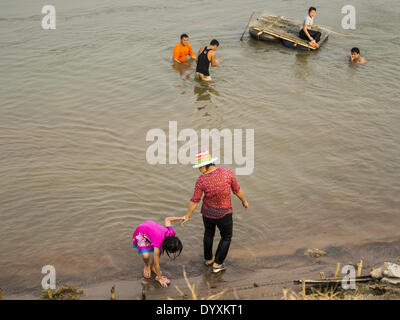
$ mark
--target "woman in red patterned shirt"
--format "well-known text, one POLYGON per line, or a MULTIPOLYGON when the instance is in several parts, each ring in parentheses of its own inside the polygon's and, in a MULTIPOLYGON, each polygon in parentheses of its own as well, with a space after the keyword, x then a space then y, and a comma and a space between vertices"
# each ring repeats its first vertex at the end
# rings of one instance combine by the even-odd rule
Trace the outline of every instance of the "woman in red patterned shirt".
POLYGON ((197 180, 194 193, 190 201, 188 210, 182 225, 187 222, 200 201, 204 192, 203 203, 201 209, 205 229, 204 236, 204 252, 205 264, 208 266, 213 265, 213 272, 218 272, 226 269, 223 263, 227 255, 231 240, 233 227, 231 197, 231 190, 242 202, 243 205, 247 210, 248 204, 232 170, 225 168, 217 168, 214 163, 218 158, 212 158, 207 150, 196 155, 196 163, 192 168, 198 168, 202 174, 197 180), (213 256, 212 249, 216 226, 220 230, 221 238, 214 258, 213 256))

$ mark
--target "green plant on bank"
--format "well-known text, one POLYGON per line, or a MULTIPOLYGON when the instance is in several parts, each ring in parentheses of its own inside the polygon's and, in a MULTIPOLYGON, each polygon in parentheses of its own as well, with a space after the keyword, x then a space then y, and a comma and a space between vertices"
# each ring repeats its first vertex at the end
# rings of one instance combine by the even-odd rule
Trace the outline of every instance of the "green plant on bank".
POLYGON ((81 295, 84 293, 83 290, 79 290, 74 287, 70 285, 62 284, 60 284, 57 288, 53 290, 51 289, 43 290, 42 292, 41 299, 56 300, 79 300, 81 295))
MULTIPOLYGON (((208 292, 208 296, 206 297, 199 297, 199 295, 196 289, 196 285, 195 284, 191 285, 187 277, 186 270, 185 272, 185 268, 183 265, 183 275, 186 283, 190 291, 191 295, 191 300, 215 300, 219 298, 229 291, 229 288, 226 288, 220 292, 216 294, 211 295, 210 292, 210 286, 208 282, 207 281, 208 292)), ((183 292, 178 286, 175 286, 176 290, 178 291, 184 301, 189 299, 188 295, 183 292)), ((168 297, 168 300, 175 300, 169 297, 168 297)))

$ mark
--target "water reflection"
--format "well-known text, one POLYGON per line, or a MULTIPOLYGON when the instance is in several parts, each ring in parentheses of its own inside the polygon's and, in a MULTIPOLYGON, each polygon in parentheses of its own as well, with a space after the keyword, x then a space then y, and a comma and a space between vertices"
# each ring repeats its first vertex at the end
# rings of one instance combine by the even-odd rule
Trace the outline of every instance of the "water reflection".
POLYGON ((213 89, 212 83, 207 82, 199 80, 195 80, 194 90, 194 94, 197 95, 196 101, 211 101, 211 99, 212 95, 219 96, 219 92, 214 88, 213 89))
POLYGON ((311 53, 309 52, 304 52, 298 51, 296 54, 296 59, 293 67, 295 76, 299 79, 305 81, 306 81, 312 70, 310 66, 308 64, 308 57, 309 59, 311 53))
POLYGON ((224 273, 225 275, 225 270, 217 273, 212 272, 212 268, 208 268, 203 274, 202 279, 203 277, 203 282, 208 289, 212 289, 215 288, 218 283, 223 282, 224 282, 223 277, 224 273))
POLYGON ((172 67, 180 76, 183 81, 185 81, 189 79, 194 73, 195 69, 191 70, 191 66, 193 65, 194 60, 190 59, 189 58, 186 62, 182 63, 173 62, 172 67))

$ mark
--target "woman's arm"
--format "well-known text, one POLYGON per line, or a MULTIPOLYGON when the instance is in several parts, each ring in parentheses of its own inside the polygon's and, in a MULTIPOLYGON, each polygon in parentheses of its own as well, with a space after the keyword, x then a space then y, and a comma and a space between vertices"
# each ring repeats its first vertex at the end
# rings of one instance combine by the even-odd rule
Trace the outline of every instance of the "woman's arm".
POLYGON ((196 208, 198 204, 198 202, 196 202, 190 201, 186 215, 182 218, 184 218, 182 223, 181 224, 182 228, 186 222, 190 220, 190 216, 191 216, 193 212, 196 208))
POLYGON ((236 192, 236 195, 242 202, 243 205, 247 210, 249 206, 247 202, 243 191, 242 190, 241 188, 240 190, 237 194, 236 192))
POLYGON ((200 201, 203 193, 202 187, 202 183, 198 179, 196 182, 195 186, 195 190, 193 195, 191 199, 190 200, 187 212, 185 216, 184 215, 184 220, 181 224, 182 228, 183 227, 185 223, 189 221, 190 217, 200 201))
POLYGON ((183 220, 186 218, 184 217, 169 217, 165 218, 165 225, 166 227, 171 226, 171 223, 175 221, 183 220))
POLYGON ((237 180, 235 176, 231 170, 230 169, 231 179, 231 188, 234 194, 241 200, 243 205, 246 209, 248 208, 248 204, 246 200, 245 196, 240 186, 237 182, 237 180))

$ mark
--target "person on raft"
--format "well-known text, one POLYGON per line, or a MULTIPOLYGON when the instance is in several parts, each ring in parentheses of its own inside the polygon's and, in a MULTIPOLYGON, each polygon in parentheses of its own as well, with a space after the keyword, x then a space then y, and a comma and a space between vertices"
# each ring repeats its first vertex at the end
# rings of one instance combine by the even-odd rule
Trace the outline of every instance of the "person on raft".
POLYGON ((196 79, 206 81, 210 81, 212 80, 209 73, 209 69, 210 61, 212 67, 218 66, 221 62, 221 60, 215 60, 216 54, 215 52, 219 45, 219 42, 215 39, 213 39, 208 46, 203 48, 199 50, 197 58, 196 79))
POLYGON ((193 59, 195 60, 196 58, 193 51, 192 47, 189 43, 189 36, 186 34, 182 34, 180 37, 180 42, 174 46, 173 55, 172 59, 176 62, 179 63, 183 63, 187 61, 189 56, 193 59))
POLYGON ((203 151, 196 155, 196 162, 193 168, 198 168, 202 174, 196 181, 194 193, 190 201, 188 209, 183 221, 182 226, 189 221, 191 216, 201 199, 203 192, 204 194, 201 210, 205 229, 203 242, 204 248, 204 262, 206 266, 213 266, 213 272, 217 273, 225 269, 224 261, 227 256, 231 241, 233 228, 231 196, 231 190, 242 202, 242 204, 247 210, 249 206, 244 194, 238 183, 234 174, 229 168, 217 168, 214 163, 218 158, 212 158, 208 151, 203 151), (213 243, 216 227, 219 229, 221 238, 214 258, 212 253, 213 243))
POLYGON ((165 219, 165 227, 160 225, 153 221, 145 221, 136 228, 133 234, 133 247, 137 249, 142 256, 144 263, 144 269, 143 274, 144 278, 150 278, 152 270, 156 275, 155 280, 159 282, 162 287, 166 287, 171 282, 166 276, 162 276, 159 263, 161 254, 162 255, 165 251, 170 259, 171 258, 170 254, 173 254, 173 259, 180 255, 183 248, 182 244, 179 238, 178 239, 171 225, 173 221, 185 220, 185 217, 169 217, 165 219), (150 252, 154 252, 152 261, 150 263, 150 252))
POLYGON ((355 47, 351 49, 350 62, 350 63, 361 64, 366 64, 366 60, 362 57, 360 56, 360 52, 359 48, 355 47))
POLYGON ((320 48, 318 42, 320 41, 321 33, 322 32, 308 29, 313 25, 314 19, 315 14, 316 16, 316 8, 314 7, 310 7, 308 11, 308 14, 305 18, 303 22, 303 26, 299 33, 299 36, 301 39, 308 40, 310 45, 316 48, 320 48))

